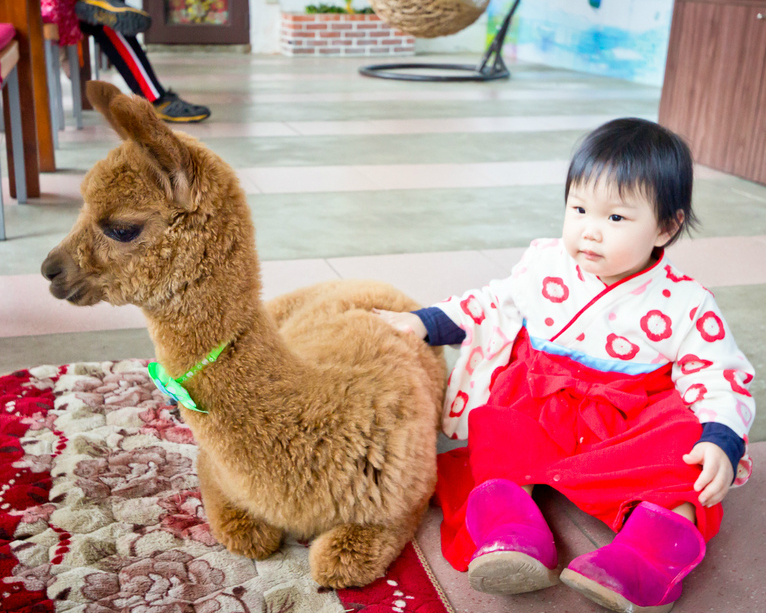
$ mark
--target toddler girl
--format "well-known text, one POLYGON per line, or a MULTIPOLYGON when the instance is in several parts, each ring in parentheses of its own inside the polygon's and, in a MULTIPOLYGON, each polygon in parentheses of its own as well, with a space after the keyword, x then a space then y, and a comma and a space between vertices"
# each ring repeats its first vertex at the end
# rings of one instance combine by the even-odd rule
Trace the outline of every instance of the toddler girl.
POLYGON ((449 383, 442 428, 453 438, 468 438, 468 447, 440 455, 437 496, 444 512, 441 548, 453 567, 468 571, 472 587, 485 592, 519 593, 548 587, 559 581, 557 553, 551 532, 530 494, 534 485, 546 483, 618 532, 612 543, 575 559, 560 574, 561 581, 593 600, 615 611, 668 611, 681 594, 681 580, 703 560, 706 542, 718 532, 722 516, 721 502, 735 478, 742 484, 751 472, 744 444, 756 410, 747 388, 753 377, 752 367, 737 346, 710 292, 671 264, 663 250, 694 222, 691 204, 693 166, 689 149, 678 136, 654 123, 638 119, 618 119, 592 131, 573 156, 566 183, 566 208, 562 239, 534 240, 510 277, 414 313, 379 312, 393 327, 418 334, 432 344, 463 344, 449 383))

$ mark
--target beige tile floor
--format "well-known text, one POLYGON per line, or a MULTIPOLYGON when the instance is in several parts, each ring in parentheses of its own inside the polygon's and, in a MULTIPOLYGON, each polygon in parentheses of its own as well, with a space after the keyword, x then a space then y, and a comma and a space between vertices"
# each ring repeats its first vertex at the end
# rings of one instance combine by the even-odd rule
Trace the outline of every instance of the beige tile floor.
MULTIPOLYGON (((513 64, 511 80, 481 84, 406 83, 363 78, 356 73, 362 60, 204 54, 151 56, 161 80, 192 101, 212 106, 211 120, 187 128, 236 168, 251 205, 264 272, 264 293, 267 298, 310 283, 335 278, 377 278, 394 284, 425 304, 507 274, 531 239, 559 234, 563 213, 563 181, 569 156, 584 133, 611 118, 627 115, 656 118, 660 91, 655 88, 536 65, 513 64)), ((0 373, 47 363, 152 357, 152 348, 140 313, 134 308, 105 306, 79 309, 52 299, 38 270, 47 252, 66 234, 80 206, 79 184, 85 172, 118 141, 95 112, 87 112, 83 131, 67 126, 57 156, 58 173, 42 175, 43 197, 21 206, 10 200, 4 180, 8 240, 0 245, 0 373)), ((713 290, 739 342, 759 372, 766 371, 766 187, 699 166, 694 198, 702 229, 672 249, 675 262, 713 290)), ((562 591, 511 601, 469 594, 463 575, 455 577, 446 569, 438 573, 458 611, 596 611, 562 591)), ((575 524, 584 521, 554 497, 552 501, 573 550, 598 541, 575 524)), ((437 511, 433 511, 420 534, 438 568, 437 511)), ((751 432, 753 441, 766 441, 766 417, 759 415, 751 432)), ((745 581, 749 596, 766 602, 763 585, 745 581)), ((752 390, 761 406, 766 398, 766 384, 757 377, 752 390)), ((735 495, 763 498, 761 487, 735 495)), ((700 599, 678 610, 697 611, 700 599)), ((105 77, 124 88, 117 74, 105 77)), ((453 61, 473 61, 477 58, 449 58, 453 61)))

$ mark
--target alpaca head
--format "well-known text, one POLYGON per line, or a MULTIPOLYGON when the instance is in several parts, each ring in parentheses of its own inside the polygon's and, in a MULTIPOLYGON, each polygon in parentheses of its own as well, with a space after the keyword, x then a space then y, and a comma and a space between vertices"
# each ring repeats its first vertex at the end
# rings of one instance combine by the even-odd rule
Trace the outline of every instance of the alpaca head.
POLYGON ((94 107, 101 112, 124 141, 91 169, 80 187, 85 202, 75 225, 62 242, 51 251, 42 266, 42 273, 50 282, 51 294, 77 305, 91 305, 103 300, 116 305, 131 303, 150 309, 158 308, 178 298, 188 287, 209 276, 232 252, 252 249, 253 230, 245 197, 231 168, 192 137, 171 131, 156 115, 150 103, 140 98, 121 94, 116 87, 102 82, 89 82, 87 94, 94 107))

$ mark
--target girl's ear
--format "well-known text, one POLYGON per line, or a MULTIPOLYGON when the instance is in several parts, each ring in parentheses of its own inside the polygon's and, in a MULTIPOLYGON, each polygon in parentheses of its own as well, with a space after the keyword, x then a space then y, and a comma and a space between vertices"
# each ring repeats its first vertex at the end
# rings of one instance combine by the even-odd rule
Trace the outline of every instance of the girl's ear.
POLYGON ((664 247, 674 239, 683 226, 685 218, 685 213, 682 211, 678 211, 676 215, 676 219, 669 228, 665 230, 661 230, 655 242, 655 247, 664 247))

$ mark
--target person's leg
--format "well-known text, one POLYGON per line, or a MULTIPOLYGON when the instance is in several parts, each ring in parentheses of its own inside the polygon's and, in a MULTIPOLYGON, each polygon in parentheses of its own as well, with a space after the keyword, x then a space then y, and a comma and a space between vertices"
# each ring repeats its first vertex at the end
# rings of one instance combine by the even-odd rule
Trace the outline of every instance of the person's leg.
POLYGON ((84 33, 93 36, 96 41, 123 78, 128 86, 134 93, 143 97, 153 103, 167 93, 160 83, 143 49, 134 36, 126 36, 108 27, 98 26, 82 23, 81 28, 84 33))
POLYGON ((84 33, 92 35, 132 91, 153 103, 158 114, 165 121, 177 123, 193 123, 201 121, 210 116, 210 110, 204 106, 191 104, 181 99, 173 92, 164 88, 157 77, 147 56, 135 37, 126 36, 107 27, 80 23, 84 33))
POLYGON ((107 26, 128 36, 134 36, 149 29, 151 25, 151 18, 148 13, 136 8, 127 5, 119 0, 78 0, 75 4, 75 13, 82 22, 98 26, 107 26))

